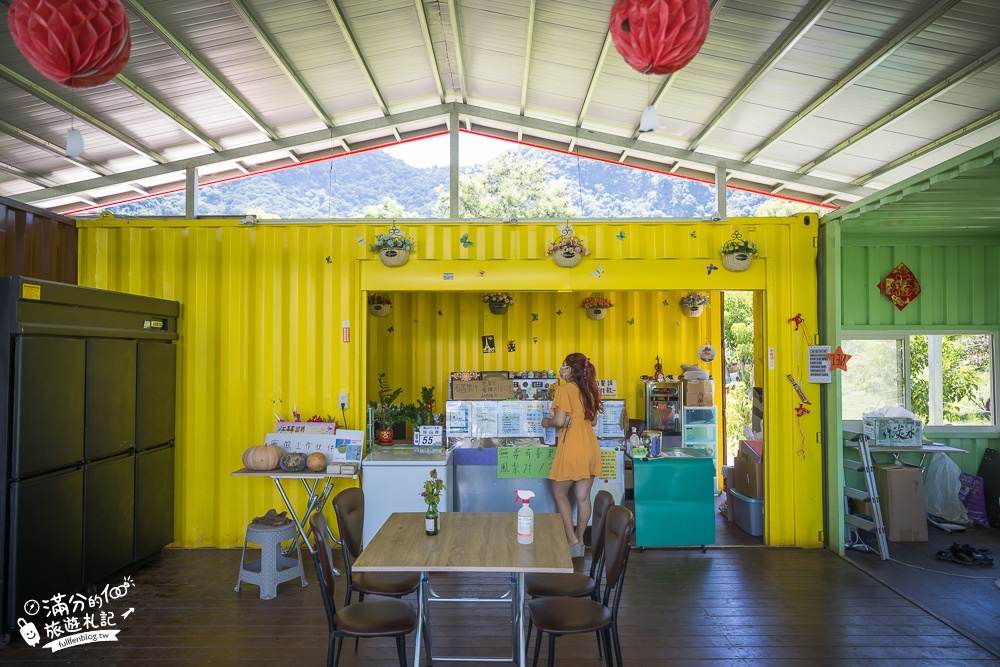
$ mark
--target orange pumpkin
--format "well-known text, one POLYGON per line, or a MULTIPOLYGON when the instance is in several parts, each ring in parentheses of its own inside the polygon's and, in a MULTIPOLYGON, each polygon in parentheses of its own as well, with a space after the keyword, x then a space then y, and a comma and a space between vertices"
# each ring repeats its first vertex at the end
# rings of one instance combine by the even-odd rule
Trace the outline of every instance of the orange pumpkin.
POLYGON ((321 472, 325 471, 327 464, 326 456, 320 452, 313 452, 308 455, 306 462, 306 466, 310 471, 317 472, 321 472))
POLYGON ((242 461, 245 469, 261 471, 272 470, 278 467, 281 456, 285 453, 283 449, 276 445, 262 445, 260 446, 252 446, 245 451, 242 457, 242 461))

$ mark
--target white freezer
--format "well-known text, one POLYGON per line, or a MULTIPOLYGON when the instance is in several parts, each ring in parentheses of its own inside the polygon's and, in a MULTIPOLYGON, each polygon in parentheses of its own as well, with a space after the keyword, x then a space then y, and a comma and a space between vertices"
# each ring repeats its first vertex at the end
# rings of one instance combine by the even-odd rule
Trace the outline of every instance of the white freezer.
POLYGON ((451 450, 437 449, 430 451, 410 446, 394 446, 373 451, 362 460, 362 486, 365 496, 365 518, 363 532, 363 540, 366 545, 393 512, 426 512, 426 503, 420 494, 423 490, 423 483, 430 478, 430 471, 435 468, 439 477, 444 480, 446 488, 442 493, 438 511, 452 511, 452 492, 454 481, 451 450))

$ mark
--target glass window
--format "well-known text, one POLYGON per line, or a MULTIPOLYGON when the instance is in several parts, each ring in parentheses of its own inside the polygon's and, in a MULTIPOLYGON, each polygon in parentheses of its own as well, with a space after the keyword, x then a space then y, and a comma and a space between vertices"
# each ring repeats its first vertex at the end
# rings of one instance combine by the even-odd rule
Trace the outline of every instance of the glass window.
POLYGON ((992 397, 994 383, 992 375, 994 348, 994 335, 977 333, 973 334, 906 334, 892 338, 845 337, 841 344, 845 352, 852 355, 847 372, 842 375, 842 420, 861 420, 864 413, 886 406, 902 406, 914 413, 928 426, 989 426, 995 424, 992 397))

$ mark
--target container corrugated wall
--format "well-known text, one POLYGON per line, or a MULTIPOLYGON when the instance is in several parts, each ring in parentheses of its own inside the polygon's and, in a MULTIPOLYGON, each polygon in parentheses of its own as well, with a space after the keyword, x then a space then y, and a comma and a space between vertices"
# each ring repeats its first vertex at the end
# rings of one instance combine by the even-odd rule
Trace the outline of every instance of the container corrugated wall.
POLYGON ((80 282, 84 285, 174 299, 181 303, 179 354, 177 545, 239 547, 249 519, 284 505, 270 480, 231 478, 245 447, 259 443, 274 424, 274 414, 337 414, 337 393, 349 392, 348 426, 361 428, 366 398, 375 394, 375 374, 386 370, 391 385, 403 387, 406 403, 418 399, 421 386, 435 386, 439 402, 447 397, 446 374, 452 370, 554 370, 569 351, 590 354, 602 378, 617 380, 620 395, 633 400, 639 375, 651 373, 658 354, 667 373, 680 373, 680 363, 696 363, 698 348, 709 342, 720 352, 711 369, 717 378, 716 405, 722 401, 721 290, 767 290, 769 295, 758 329, 772 346, 781 345, 775 370, 763 374, 767 407, 770 473, 788 484, 768 486, 769 543, 817 547, 823 507, 802 489, 819 477, 819 456, 797 457, 799 426, 812 442, 818 429, 817 416, 796 420, 790 410, 792 390, 784 375, 796 371, 787 319, 793 305, 815 320, 815 219, 807 225, 800 218, 731 220, 727 223, 576 224, 576 231, 592 252, 577 269, 561 269, 545 256, 545 246, 559 235, 554 224, 403 224, 403 231, 416 239, 417 249, 405 267, 385 268, 366 247, 389 228, 386 223, 239 226, 236 221, 104 220, 81 222, 80 282), (737 226, 744 236, 758 240, 764 256, 743 274, 722 270, 718 249, 737 226), (712 305, 700 319, 683 317, 676 301, 689 290, 711 294, 712 305), (603 321, 588 320, 579 305, 580 299, 597 290, 615 303, 603 321), (504 316, 492 315, 480 298, 484 291, 515 291, 518 300, 504 316), (374 290, 389 294, 394 306, 389 318, 370 317, 363 297, 374 290), (494 335, 497 353, 483 354, 482 335, 494 335))

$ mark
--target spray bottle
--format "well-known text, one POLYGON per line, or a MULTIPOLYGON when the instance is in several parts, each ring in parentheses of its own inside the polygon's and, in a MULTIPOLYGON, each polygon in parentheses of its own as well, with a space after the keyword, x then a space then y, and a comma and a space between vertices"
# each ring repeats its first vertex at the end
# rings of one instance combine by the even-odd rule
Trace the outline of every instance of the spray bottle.
POLYGON ((529 504, 530 499, 535 496, 534 492, 527 490, 516 490, 516 496, 521 500, 522 504, 521 508, 517 511, 517 539, 519 544, 531 544, 533 540, 533 531, 534 513, 529 504))

